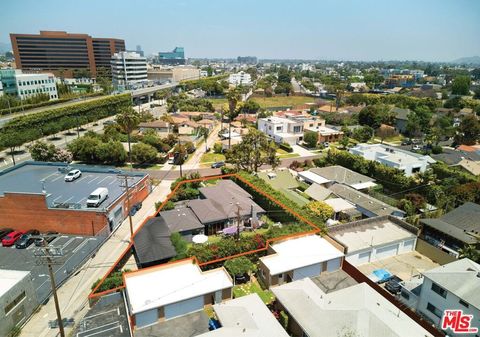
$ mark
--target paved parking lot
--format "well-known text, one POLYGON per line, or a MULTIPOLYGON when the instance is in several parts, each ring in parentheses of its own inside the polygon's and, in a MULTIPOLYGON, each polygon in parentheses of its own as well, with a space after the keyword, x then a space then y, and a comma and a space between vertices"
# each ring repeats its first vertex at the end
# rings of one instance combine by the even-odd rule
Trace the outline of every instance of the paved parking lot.
MULTIPOLYGON (((101 237, 90 237, 66 235, 61 235, 50 243, 50 246, 59 247, 63 253, 62 257, 54 259, 59 263, 53 266, 56 283, 58 286, 62 283, 78 269, 97 249, 102 243, 105 238, 101 237)), ((33 255, 40 249, 33 244, 26 249, 17 249, 14 247, 0 247, 0 269, 22 270, 31 271, 31 275, 32 279, 39 303, 42 303, 49 298, 51 291, 50 280, 48 276, 48 267, 44 264, 40 264, 40 258, 33 255)))
POLYGON ((375 269, 387 269, 390 273, 398 276, 403 280, 409 280, 412 276, 417 275, 427 270, 435 268, 440 265, 431 260, 427 257, 415 251, 376 261, 371 263, 361 265, 356 267, 368 277, 375 269))
MULTIPOLYGON (((74 165, 66 170, 78 168, 82 171, 82 176, 78 179, 72 182, 65 182, 64 179, 66 173, 61 171, 67 167, 60 166, 35 164, 18 167, 12 172, 5 172, 0 175, 0 191, 5 192, 12 191, 22 193, 41 193, 45 191, 49 208, 59 204, 72 204, 79 208, 86 208, 86 201, 89 195, 98 187, 106 187, 108 190, 109 198, 99 206, 105 208, 112 203, 123 194, 124 190, 122 183, 117 176, 118 170, 112 169, 111 171, 107 169, 99 170, 88 170, 88 167, 80 165, 77 167, 74 165)), ((129 181, 131 187, 144 177, 140 176, 132 176, 129 181)))

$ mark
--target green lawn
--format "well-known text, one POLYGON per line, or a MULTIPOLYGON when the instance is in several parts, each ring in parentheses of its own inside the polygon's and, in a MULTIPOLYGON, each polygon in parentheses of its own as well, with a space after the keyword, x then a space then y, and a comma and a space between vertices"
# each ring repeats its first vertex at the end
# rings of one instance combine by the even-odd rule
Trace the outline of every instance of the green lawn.
POLYGON ((279 148, 276 152, 277 152, 277 157, 282 158, 288 158, 299 157, 299 154, 295 153, 290 153, 284 150, 279 148))
POLYGON ((307 103, 311 103, 315 102, 315 98, 306 96, 277 96, 273 97, 254 97, 250 99, 260 104, 259 105, 263 108, 283 106, 296 106, 301 105, 307 103))
POLYGON ((211 153, 206 153, 201 157, 200 162, 203 163, 212 163, 221 161, 225 161, 225 155, 221 154, 211 153))
MULTIPOLYGON (((394 136, 390 137, 384 139, 384 142, 391 143, 396 143, 400 144, 405 138, 404 136, 399 134, 399 135, 394 136)), ((381 139, 379 137, 375 137, 374 140, 375 142, 380 143, 381 143, 381 139)))
POLYGON ((216 110, 221 109, 223 105, 228 103, 228 100, 225 98, 209 98, 208 101, 210 101, 213 105, 215 109, 216 110))
POLYGON ((272 292, 268 290, 264 290, 260 287, 259 283, 255 280, 244 284, 234 286, 233 291, 234 298, 245 296, 256 292, 266 305, 267 304, 271 303, 275 298, 272 292))

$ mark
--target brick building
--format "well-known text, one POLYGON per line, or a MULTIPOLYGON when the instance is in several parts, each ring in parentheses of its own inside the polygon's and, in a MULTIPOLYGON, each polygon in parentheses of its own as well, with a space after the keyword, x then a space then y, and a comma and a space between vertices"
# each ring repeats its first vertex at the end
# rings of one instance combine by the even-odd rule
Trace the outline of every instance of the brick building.
MULTIPOLYGON (((64 164, 52 163, 26 162, 11 168, 0 172, 0 213, 2 217, 0 225, 18 230, 38 229, 43 232, 48 231, 56 231, 61 233, 83 235, 107 235, 120 224, 128 215, 124 182, 117 176, 122 171, 79 165, 71 167, 64 164), (87 207, 86 202, 89 194, 99 187, 107 187, 109 197, 96 208, 87 207), (80 178, 72 182, 64 182, 65 172, 74 168, 80 169, 83 173, 80 178)), ((128 172, 131 205, 135 205, 145 199, 151 191, 151 186, 149 176, 145 174, 128 172)))

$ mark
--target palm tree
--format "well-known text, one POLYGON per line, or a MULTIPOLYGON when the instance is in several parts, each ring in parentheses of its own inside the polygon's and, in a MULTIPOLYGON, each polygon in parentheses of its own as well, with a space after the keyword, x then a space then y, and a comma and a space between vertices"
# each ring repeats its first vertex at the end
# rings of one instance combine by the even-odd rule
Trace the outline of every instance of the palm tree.
POLYGON ((460 249, 459 251, 460 255, 459 257, 462 258, 467 258, 475 262, 480 262, 480 253, 476 248, 474 245, 466 245, 465 247, 460 249))
POLYGON ((240 99, 240 95, 239 91, 235 88, 235 89, 228 90, 230 91, 226 94, 227 100, 228 98, 229 114, 229 150, 231 146, 231 124, 232 118, 234 118, 235 111, 237 104, 240 99))
POLYGON ((205 142, 205 152, 207 152, 208 148, 207 144, 207 140, 208 138, 209 132, 208 128, 204 127, 201 127, 199 131, 199 135, 203 137, 205 142))
POLYGON ((116 118, 116 122, 127 135, 129 160, 131 166, 132 165, 131 148, 131 132, 136 129, 140 121, 140 114, 131 107, 123 108, 116 118))

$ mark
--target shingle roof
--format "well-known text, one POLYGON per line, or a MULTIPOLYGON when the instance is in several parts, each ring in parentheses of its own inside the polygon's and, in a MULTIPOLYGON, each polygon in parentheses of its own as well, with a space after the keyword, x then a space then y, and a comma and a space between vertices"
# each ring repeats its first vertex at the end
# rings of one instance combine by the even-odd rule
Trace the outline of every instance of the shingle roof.
POLYGON ((327 179, 338 183, 342 183, 348 185, 353 185, 367 182, 371 182, 376 181, 368 176, 363 175, 339 165, 330 166, 319 168, 314 168, 310 169, 310 171, 327 179))
POLYGON ((305 191, 306 194, 315 200, 320 201, 322 201, 328 198, 332 193, 330 190, 318 184, 314 183, 315 184, 310 185, 305 191))
POLYGON ((237 216, 237 203, 239 204, 240 210, 240 215, 243 217, 250 215, 252 212, 252 206, 254 212, 259 213, 265 212, 261 207, 252 200, 251 195, 231 180, 221 180, 216 185, 200 188, 200 193, 206 199, 198 199, 189 201, 187 205, 195 214, 202 224, 226 220, 237 216))
POLYGON ((421 222, 442 232, 469 244, 473 244, 478 241, 473 235, 480 236, 480 205, 470 202, 468 202, 457 208, 437 219, 422 219, 421 222))
POLYGON ((192 211, 192 210, 186 207, 179 207, 172 210, 164 211, 160 212, 159 215, 165 222, 172 233, 204 228, 203 224, 201 223, 192 211))
POLYGON ((401 120, 408 120, 408 115, 410 112, 410 110, 408 109, 406 109, 395 107, 390 111, 393 112, 395 114, 395 118, 401 120))
POLYGON ((147 264, 153 262, 171 258, 175 256, 176 252, 171 242, 170 237, 171 233, 162 217, 156 217, 147 221, 147 222, 134 237, 134 247, 137 258, 141 264, 147 264))
POLYGON ((478 276, 480 272, 480 265, 466 258, 464 259, 458 260, 430 270, 423 273, 423 275, 463 300, 474 306, 478 309, 480 309, 480 277, 478 276))
POLYGON ((378 216, 387 215, 391 215, 395 213, 404 214, 404 212, 397 208, 389 205, 364 193, 358 191, 348 186, 341 184, 337 183, 329 187, 330 190, 340 197, 345 199, 351 202, 357 206, 373 213, 378 216))

